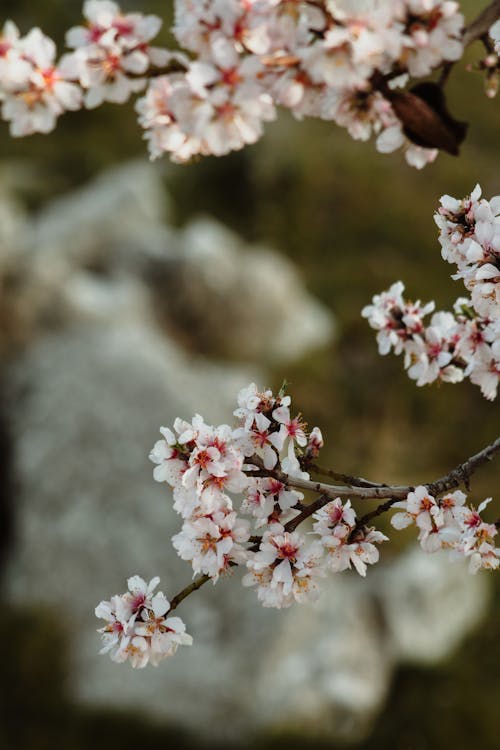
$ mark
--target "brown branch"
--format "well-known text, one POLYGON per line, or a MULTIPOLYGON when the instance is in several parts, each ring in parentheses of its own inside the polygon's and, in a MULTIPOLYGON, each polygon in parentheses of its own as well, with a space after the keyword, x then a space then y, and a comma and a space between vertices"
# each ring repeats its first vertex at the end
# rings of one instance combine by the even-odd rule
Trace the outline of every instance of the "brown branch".
POLYGON ((492 460, 500 451, 500 436, 491 444, 468 459, 444 476, 429 484, 425 485, 434 496, 442 494, 442 493, 456 488, 463 484, 469 490, 469 480, 472 475, 478 468, 492 460))
POLYGON ((309 468, 316 473, 323 476, 327 476, 335 480, 351 486, 360 487, 367 487, 380 486, 380 484, 367 480, 361 477, 357 477, 321 467, 316 464, 310 464, 309 468))
POLYGON ((357 520, 355 526, 355 530, 362 528, 368 524, 371 520, 381 515, 389 510, 400 498, 389 498, 386 502, 382 503, 373 510, 365 514, 357 520))
MULTIPOLYGON (((354 497, 362 499, 392 498, 405 499, 409 492, 413 490, 415 486, 392 485, 375 485, 367 487, 335 486, 309 480, 287 477, 280 474, 282 481, 291 487, 299 489, 309 490, 333 499, 337 497, 354 497)), ((469 478, 478 467, 491 460, 496 454, 500 453, 500 436, 492 444, 468 459, 444 476, 432 482, 425 485, 433 495, 438 495, 464 484, 467 488, 469 478)))
MULTIPOLYGON (((414 486, 392 486, 384 485, 340 487, 291 478, 279 471, 269 471, 267 475, 277 478, 288 486, 320 492, 320 497, 302 509, 298 516, 285 525, 286 532, 292 532, 304 521, 327 504, 335 497, 344 497, 348 495, 363 499, 388 498, 385 502, 358 519, 353 531, 361 528, 374 518, 389 510, 396 501, 405 499, 409 492, 414 491, 414 486)), ((464 484, 468 490, 470 478, 475 471, 500 453, 500 436, 492 443, 454 468, 447 474, 433 482, 425 484, 430 493, 435 496, 456 488, 464 484)), ((170 601, 170 612, 177 608, 180 603, 189 595, 211 580, 209 575, 201 575, 196 578, 170 601)), ((252 545, 248 551, 258 551, 262 536, 252 536, 249 540, 252 545)), ((249 460, 256 465, 260 465, 261 461, 255 457, 249 460)), ((231 562, 230 567, 237 567, 237 563, 231 562)))
POLYGON ((211 580, 211 577, 207 575, 202 575, 193 580, 192 583, 179 592, 170 602, 170 612, 177 608, 180 603, 188 596, 192 593, 200 588, 206 583, 211 580))
POLYGON ((493 0, 479 15, 476 19, 469 24, 466 28, 463 35, 463 42, 464 46, 468 46, 488 33, 489 28, 500 18, 500 0, 493 0))

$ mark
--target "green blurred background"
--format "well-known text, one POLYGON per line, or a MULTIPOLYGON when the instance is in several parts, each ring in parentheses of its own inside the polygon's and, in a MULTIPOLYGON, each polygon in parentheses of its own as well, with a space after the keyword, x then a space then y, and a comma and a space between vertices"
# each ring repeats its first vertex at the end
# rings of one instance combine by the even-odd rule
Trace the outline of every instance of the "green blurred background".
MULTIPOLYGON (((419 172, 407 166, 402 155, 378 155, 373 145, 354 142, 343 130, 323 121, 296 122, 284 112, 257 145, 222 159, 208 158, 188 166, 168 166, 165 179, 174 203, 174 218, 179 226, 199 212, 210 213, 249 240, 265 241, 293 259, 302 271, 307 287, 334 311, 339 329, 336 343, 283 372, 274 372, 271 385, 276 386, 286 377, 296 404, 311 424, 321 424, 328 442, 322 462, 342 471, 391 482, 413 482, 438 476, 492 440, 498 430, 498 406, 484 401, 477 387, 467 384, 419 389, 405 376, 400 358, 378 356, 374 337, 359 312, 374 294, 401 278, 411 298, 435 299, 438 309, 448 309, 463 287, 450 279, 451 268, 441 260, 433 213, 443 192, 463 197, 480 181, 486 198, 500 193, 499 146, 500 100, 489 101, 484 95, 481 76, 460 64, 451 76, 448 91, 450 108, 456 117, 471 124, 459 159, 441 153, 436 163, 419 172)), ((35 750, 50 748, 127 748, 139 745, 194 747, 188 736, 146 724, 139 718, 112 713, 80 711, 65 695, 64 635, 50 612, 5 610, 0 626, 4 648, 2 662, 0 748, 35 750)), ((397 674, 392 693, 370 739, 355 747, 424 750, 452 746, 458 750, 499 747, 498 723, 499 683, 499 587, 489 619, 450 662, 437 669, 402 668, 397 674)), ((65 116, 54 134, 13 141, 5 124, 0 124, 0 160, 29 174, 19 193, 34 212, 48 199, 82 183, 109 166, 146 152, 131 104, 124 107, 106 105, 95 111, 65 116)), ((2 0, 2 17, 13 19, 24 33, 35 24, 62 43, 64 30, 80 20, 80 3, 73 0, 2 0)), ((498 467, 491 465, 473 479, 472 492, 477 501, 497 490, 498 467)), ((171 2, 123 2, 121 7, 152 12, 171 18, 171 2)), ((259 738, 258 747, 305 747, 300 738, 259 738)), ((484 4, 475 2, 462 3, 469 18, 484 4)), ((466 56, 472 60, 481 50, 477 45, 466 56)), ((234 360, 245 359, 244 351, 234 351, 234 360)), ((166 30, 161 41, 171 42, 166 30)))

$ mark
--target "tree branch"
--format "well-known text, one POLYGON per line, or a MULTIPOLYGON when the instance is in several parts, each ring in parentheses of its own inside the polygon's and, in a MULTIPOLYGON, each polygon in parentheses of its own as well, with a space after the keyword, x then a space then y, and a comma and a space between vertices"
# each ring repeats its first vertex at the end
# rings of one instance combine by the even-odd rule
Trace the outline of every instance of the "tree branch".
POLYGON ((488 32, 489 28, 500 18, 500 0, 493 0, 479 15, 465 30, 463 36, 463 42, 464 46, 468 46, 488 32))
MULTIPOLYGON (((308 490, 321 494, 331 499, 338 497, 354 497, 362 499, 388 498, 405 499, 409 492, 414 490, 414 486, 375 484, 368 486, 338 486, 294 478, 279 473, 279 478, 287 485, 294 488, 308 490)), ((491 444, 478 453, 468 459, 444 476, 432 482, 425 485, 433 495, 438 495, 464 484, 468 487, 468 479, 477 468, 492 459, 500 450, 500 436, 491 444)))
POLYGON ((328 476, 334 480, 342 482, 346 485, 360 487, 367 487, 380 486, 378 483, 372 482, 361 477, 357 477, 321 467, 316 464, 310 464, 308 468, 309 468, 316 473, 323 476, 328 476))
MULTIPOLYGON (((292 533, 300 524, 335 498, 348 496, 363 499, 389 498, 373 510, 359 518, 354 528, 356 530, 361 528, 374 518, 389 510, 396 501, 406 498, 409 493, 414 490, 415 486, 392 486, 370 483, 368 487, 360 486, 335 486, 311 481, 291 478, 279 471, 267 471, 267 476, 273 476, 288 486, 320 493, 317 499, 302 509, 298 516, 285 525, 285 530, 292 533)), ((492 443, 460 464, 442 477, 425 485, 431 494, 435 496, 454 489, 463 484, 469 489, 469 480, 473 473, 500 453, 500 436, 492 443)), ((200 588, 211 579, 208 575, 201 575, 196 578, 170 601, 170 612, 177 608, 180 603, 189 595, 200 588)), ((258 551, 262 537, 254 536, 249 540, 252 544, 249 551, 258 551)), ((261 465, 260 461, 255 457, 249 460, 256 465, 261 465)), ((237 563, 231 562, 230 567, 237 567, 237 563)))
POLYGON ((211 580, 210 576, 206 575, 202 575, 194 579, 191 584, 186 587, 182 590, 171 600, 169 613, 170 612, 177 608, 180 603, 188 596, 192 593, 200 588, 206 583, 211 580))

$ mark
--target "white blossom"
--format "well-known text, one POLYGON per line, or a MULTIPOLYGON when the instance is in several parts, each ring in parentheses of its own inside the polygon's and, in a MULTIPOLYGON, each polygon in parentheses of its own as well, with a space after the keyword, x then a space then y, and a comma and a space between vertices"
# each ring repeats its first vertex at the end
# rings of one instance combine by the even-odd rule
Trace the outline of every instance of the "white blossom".
POLYGON ((0 96, 2 117, 10 123, 10 134, 16 137, 28 135, 38 132, 47 133, 54 129, 58 117, 68 110, 78 110, 82 104, 82 96, 80 88, 68 80, 71 76, 66 74, 62 65, 57 65, 55 61, 56 49, 54 42, 37 28, 32 29, 26 37, 16 40, 17 30, 6 24, 5 32, 10 38, 9 44, 14 46, 15 52, 11 54, 12 47, 9 47, 4 65, 0 65, 0 96))
POLYGON ((192 637, 186 633, 185 625, 179 617, 165 617, 170 609, 170 604, 162 592, 153 593, 160 581, 158 577, 154 578, 148 583, 139 576, 132 576, 128 581, 128 590, 125 594, 113 596, 109 601, 102 601, 95 609, 96 616, 107 621, 98 631, 102 636, 103 646, 100 653, 109 653, 113 661, 121 663, 128 660, 133 668, 143 668, 149 663, 156 666, 165 658, 174 654, 179 645, 191 645, 192 637))

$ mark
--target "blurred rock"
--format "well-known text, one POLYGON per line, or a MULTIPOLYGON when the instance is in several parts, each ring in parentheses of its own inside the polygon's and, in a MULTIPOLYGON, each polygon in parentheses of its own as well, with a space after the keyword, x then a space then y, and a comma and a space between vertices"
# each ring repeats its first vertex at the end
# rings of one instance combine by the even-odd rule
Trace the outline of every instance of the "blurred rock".
POLYGON ((84 278, 90 275, 97 277, 93 286, 96 293, 98 282, 118 278, 121 285, 129 276, 136 285, 139 279, 164 328, 180 343, 194 352, 237 360, 292 361, 331 340, 333 332, 333 315, 306 291, 298 272, 291 262, 274 250, 246 245, 239 237, 212 219, 197 219, 182 230, 174 230, 168 225, 171 209, 161 170, 140 159, 108 171, 89 184, 48 204, 33 220, 20 223, 10 203, 0 199, 0 218, 6 214, 0 241, 5 248, 15 242, 9 256, 15 260, 16 304, 26 309, 32 325, 64 323, 73 313, 72 300, 76 302, 75 312, 80 317, 84 278))
MULTIPOLYGON (((148 252, 152 246, 151 233, 156 229, 165 228, 171 212, 169 196, 164 187, 161 170, 145 161, 139 160, 129 162, 107 171, 85 186, 50 202, 32 222, 30 242, 32 249, 35 276, 57 287, 73 272, 83 268, 105 275, 125 265, 129 248, 135 257, 136 265, 141 256, 141 252, 148 252)), ((164 255, 168 249, 168 243, 163 236, 162 250, 164 255)))
POLYGON ((296 360, 307 351, 326 345, 332 338, 334 325, 331 312, 308 293, 294 265, 282 255, 268 248, 246 244, 234 233, 210 218, 200 218, 191 222, 182 234, 178 255, 156 276, 159 308, 169 327, 182 342, 193 350, 224 357, 235 356, 239 359, 284 362, 296 360))
POLYGON ((388 631, 396 657, 406 662, 433 664, 450 656, 458 647, 465 633, 473 629, 484 616, 491 591, 485 576, 472 576, 467 571, 467 564, 449 562, 447 553, 443 552, 432 555, 424 554, 416 547, 400 559, 394 567, 377 575, 380 596, 382 601, 388 631))

